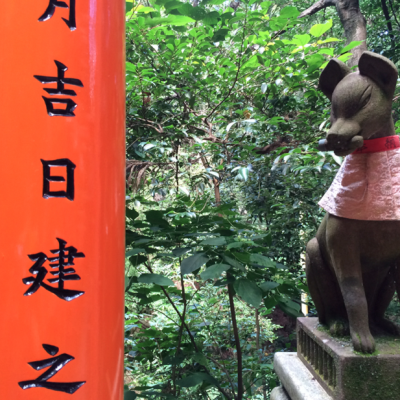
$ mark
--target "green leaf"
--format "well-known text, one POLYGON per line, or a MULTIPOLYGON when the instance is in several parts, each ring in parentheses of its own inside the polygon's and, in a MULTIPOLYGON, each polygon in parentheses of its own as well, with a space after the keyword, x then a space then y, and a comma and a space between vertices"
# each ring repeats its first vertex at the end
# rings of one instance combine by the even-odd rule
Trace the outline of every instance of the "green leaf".
POLYGON ((176 257, 180 257, 185 254, 191 251, 191 248, 187 247, 188 248, 175 248, 172 252, 176 257))
POLYGON ((127 290, 127 288, 131 286, 132 283, 137 283, 138 281, 137 282, 137 277, 135 276, 130 276, 130 277, 126 275, 125 276, 125 290, 127 290))
POLYGON ((207 25, 214 25, 218 23, 218 20, 220 16, 218 12, 217 11, 213 11, 209 13, 203 18, 203 23, 207 25))
POLYGON ((213 279, 217 278, 224 272, 232 268, 228 265, 224 264, 216 264, 209 267, 203 272, 200 275, 203 281, 205 281, 209 279, 213 279))
POLYGON ((226 244, 226 240, 225 237, 215 237, 217 238, 212 238, 204 240, 201 243, 200 241, 200 245, 208 245, 219 246, 224 245, 226 244))
POLYGON ((179 6, 179 12, 184 15, 189 17, 197 21, 202 20, 206 15, 206 11, 201 7, 195 7, 188 3, 184 3, 180 8, 179 6))
POLYGON ((291 6, 287 6, 281 10, 280 15, 281 17, 290 18, 297 18, 300 14, 296 7, 291 6))
POLYGON ((179 8, 183 5, 182 4, 180 1, 174 0, 170 0, 172 1, 169 1, 165 4, 165 8, 166 14, 171 14, 171 11, 179 8))
POLYGON ((319 44, 323 44, 327 43, 336 42, 343 41, 343 40, 335 38, 328 38, 328 39, 321 41, 316 42, 319 44))
POLYGON ((191 273, 195 271, 205 264, 209 259, 209 258, 205 256, 205 253, 197 253, 185 259, 181 262, 181 271, 182 275, 185 275, 191 273))
POLYGON ((229 20, 229 24, 231 25, 245 18, 246 16, 246 14, 242 12, 237 12, 235 16, 234 18, 233 16, 233 18, 229 20))
POLYGON ((162 275, 156 274, 141 274, 143 275, 139 276, 138 281, 139 283, 154 284, 162 286, 173 286, 174 284, 172 280, 162 275))
POLYGON ((196 21, 195 20, 187 16, 181 15, 169 15, 168 17, 146 18, 145 21, 145 25, 148 27, 154 27, 158 25, 162 25, 179 26, 186 25, 190 23, 194 23, 196 21))
POLYGON ((271 309, 277 305, 278 303, 278 301, 275 296, 269 296, 269 297, 264 299, 264 304, 267 309, 271 309))
POLYGON ((197 353, 192 357, 194 361, 204 366, 207 366, 207 359, 205 355, 201 353, 197 353))
POLYGON ((251 262, 257 264, 261 265, 268 268, 274 268, 276 265, 277 264, 270 259, 269 258, 259 254, 251 254, 250 259, 251 262))
POLYGON ((262 290, 267 292, 268 291, 272 290, 279 286, 279 283, 270 281, 267 281, 259 285, 262 290))
POLYGON ((290 316, 297 318, 297 317, 301 317, 304 315, 303 314, 299 312, 300 308, 300 305, 290 300, 284 299, 280 298, 278 302, 279 309, 280 307, 282 311, 290 316))
POLYGON ((362 41, 353 41, 339 51, 340 54, 343 54, 347 52, 360 45, 364 42, 362 41))
POLYGON ((256 308, 259 306, 262 300, 262 292, 258 286, 253 282, 246 279, 240 278, 242 279, 237 279, 234 283, 234 288, 237 294, 246 302, 256 308))
POLYGON ((124 400, 135 400, 137 398, 137 394, 135 392, 127 390, 128 391, 124 391, 124 400))
POLYGON ((146 250, 141 248, 136 248, 132 249, 127 252, 126 253, 125 257, 128 258, 128 257, 136 255, 142 253, 146 253, 146 250))
POLYGON ((151 304, 152 303, 163 299, 165 297, 158 295, 154 295, 156 296, 151 296, 144 299, 141 299, 140 302, 141 305, 151 304))
POLYGON ((227 249, 229 250, 233 248, 238 248, 243 246, 247 244, 246 242, 234 242, 229 244, 228 243, 227 249))
POLYGON ((313 54, 310 56, 306 57, 305 61, 306 61, 310 68, 309 67, 308 73, 317 69, 326 62, 324 57, 320 54, 313 54))
POLYGON ((154 8, 150 7, 145 7, 143 6, 137 9, 138 14, 139 13, 146 13, 146 14, 151 12, 155 12, 156 10, 154 8))
POLYGON ((162 228, 167 228, 170 226, 168 222, 164 218, 165 211, 155 210, 145 211, 146 219, 152 226, 158 226, 162 228))
POLYGON ((129 62, 126 62, 126 71, 135 72, 136 72, 136 66, 133 64, 129 62))
POLYGON ((333 24, 333 20, 329 20, 324 24, 317 24, 313 26, 310 30, 310 33, 315 37, 319 37, 321 36, 330 29, 332 28, 333 24))
POLYGON ((273 3, 272 1, 263 1, 260 5, 264 12, 266 12, 270 7, 273 3))
POLYGON ((167 356, 162 360, 162 364, 165 365, 178 365, 182 363, 185 359, 185 355, 181 354, 177 355, 179 356, 167 356))
POLYGON ((211 384, 217 384, 217 381, 212 377, 209 374, 201 372, 197 372, 180 380, 177 380, 176 383, 178 386, 185 387, 192 387, 202 383, 203 382, 207 382, 211 384))
POLYGON ((214 34, 212 40, 214 42, 220 42, 224 41, 229 32, 229 29, 218 29, 214 34))
POLYGON ((287 25, 288 21, 286 17, 273 17, 269 22, 270 28, 275 31, 279 31, 281 30, 287 25))
POLYGON ((126 216, 132 220, 135 220, 139 215, 139 213, 134 209, 132 209, 126 208, 126 216))
POLYGON ((133 266, 135 267, 147 261, 147 257, 142 255, 135 255, 131 257, 130 256, 129 260, 132 265, 133 266))
POLYGON ((346 62, 352 57, 352 53, 348 52, 349 53, 342 54, 341 56, 337 57, 337 59, 345 63, 346 62))
POLYGON ((154 225, 158 225, 159 221, 164 219, 164 212, 162 211, 155 210, 145 211, 146 219, 150 224, 154 225))
POLYGON ((131 9, 132 11, 133 5, 133 3, 129 1, 126 1, 126 10, 127 14, 131 9))
POLYGON ((251 262, 250 254, 246 252, 233 252, 234 256, 241 262, 245 264, 250 264, 251 262))
POLYGON ((246 270, 244 266, 238 261, 228 256, 224 255, 223 258, 227 263, 234 267, 239 269, 240 270, 244 271, 246 270))
POLYGON ((166 47, 172 51, 174 51, 174 46, 172 44, 168 43, 167 45, 166 43, 166 47))
POLYGON ((307 34, 303 34, 305 35, 294 35, 294 37, 293 42, 299 45, 300 46, 304 46, 310 42, 311 38, 311 36, 307 34))

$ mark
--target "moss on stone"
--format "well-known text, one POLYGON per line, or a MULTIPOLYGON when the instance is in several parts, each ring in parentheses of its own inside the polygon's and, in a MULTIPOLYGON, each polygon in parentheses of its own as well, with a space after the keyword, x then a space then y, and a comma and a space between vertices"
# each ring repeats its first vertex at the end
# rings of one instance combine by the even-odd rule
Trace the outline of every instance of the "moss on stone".
POLYGON ((390 368, 390 364, 380 362, 371 358, 363 358, 352 362, 345 366, 343 373, 343 386, 345 389, 345 399, 382 400, 400 400, 400 372, 398 368, 390 368))

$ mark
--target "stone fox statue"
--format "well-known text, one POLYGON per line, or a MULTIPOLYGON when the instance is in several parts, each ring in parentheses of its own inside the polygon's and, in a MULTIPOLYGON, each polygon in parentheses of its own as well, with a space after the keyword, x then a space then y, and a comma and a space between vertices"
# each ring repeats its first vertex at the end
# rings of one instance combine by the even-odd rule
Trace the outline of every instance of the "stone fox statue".
POLYGON ((307 244, 306 270, 309 288, 318 313, 320 322, 328 326, 332 334, 343 334, 349 328, 355 350, 365 353, 374 353, 375 342, 371 332, 387 331, 398 335, 400 331, 397 326, 384 319, 384 314, 396 290, 400 293, 400 275, 397 264, 400 260, 400 140, 396 135, 391 110, 398 74, 395 65, 385 57, 366 51, 359 60, 359 71, 353 72, 343 63, 338 60, 331 60, 320 76, 320 89, 332 101, 331 127, 325 140, 320 142, 320 148, 346 157, 331 187, 319 203, 327 212, 315 238, 307 244))

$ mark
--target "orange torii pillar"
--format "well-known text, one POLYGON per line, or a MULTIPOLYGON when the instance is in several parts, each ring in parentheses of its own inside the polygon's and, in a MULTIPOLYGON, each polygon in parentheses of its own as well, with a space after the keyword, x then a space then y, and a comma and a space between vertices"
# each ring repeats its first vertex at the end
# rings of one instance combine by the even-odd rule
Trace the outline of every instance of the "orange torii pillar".
POLYGON ((2 0, 0 4, 1 23, 0 27, 1 45, 0 68, 1 91, 0 98, 0 178, 1 185, 0 204, 0 399, 31 400, 123 400, 124 245, 125 201, 124 179, 125 147, 125 61, 124 46, 125 0, 39 0, 24 2, 13 0, 2 0))

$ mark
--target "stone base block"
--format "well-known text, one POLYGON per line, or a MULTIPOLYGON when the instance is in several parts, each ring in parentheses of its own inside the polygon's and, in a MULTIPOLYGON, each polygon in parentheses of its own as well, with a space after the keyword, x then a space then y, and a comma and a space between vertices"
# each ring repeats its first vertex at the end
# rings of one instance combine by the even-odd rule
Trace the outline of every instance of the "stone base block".
POLYGON ((317 318, 298 318, 297 327, 297 334, 298 356, 316 380, 334 400, 400 400, 400 340, 393 337, 375 336, 377 347, 376 353, 372 355, 355 354, 350 338, 335 339, 326 330, 319 325, 317 318))
POLYGON ((281 382, 284 389, 280 388, 275 388, 271 395, 271 400, 332 400, 332 399, 321 386, 299 358, 296 353, 276 353, 274 359, 274 368, 281 382))

